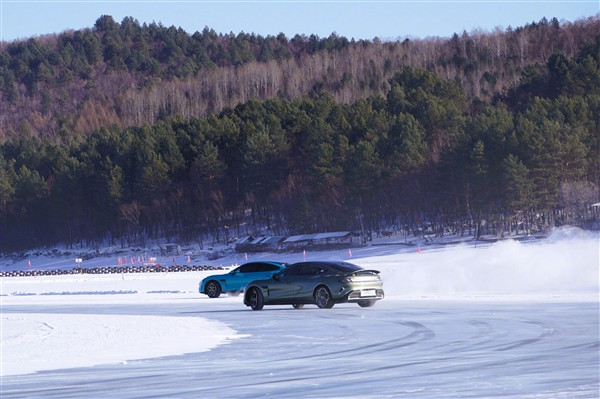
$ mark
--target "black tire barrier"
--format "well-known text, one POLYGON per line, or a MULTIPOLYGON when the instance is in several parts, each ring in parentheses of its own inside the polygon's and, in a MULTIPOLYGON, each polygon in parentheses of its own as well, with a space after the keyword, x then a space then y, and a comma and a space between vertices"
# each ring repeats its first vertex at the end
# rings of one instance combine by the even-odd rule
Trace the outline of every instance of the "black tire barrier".
POLYGON ((0 277, 14 277, 63 275, 82 274, 104 274, 139 273, 164 273, 179 272, 223 270, 223 266, 191 265, 182 265, 184 266, 175 265, 167 267, 159 265, 146 265, 142 266, 113 266, 86 268, 78 267, 70 269, 36 270, 26 270, 0 271, 0 277))

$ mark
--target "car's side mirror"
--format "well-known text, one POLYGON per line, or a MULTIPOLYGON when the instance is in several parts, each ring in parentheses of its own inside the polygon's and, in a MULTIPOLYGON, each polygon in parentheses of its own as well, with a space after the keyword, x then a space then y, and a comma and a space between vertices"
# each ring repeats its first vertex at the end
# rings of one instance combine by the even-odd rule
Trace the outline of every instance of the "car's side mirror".
POLYGON ((274 273, 276 274, 273 274, 272 278, 277 281, 281 280, 280 279, 280 277, 279 273, 274 273))

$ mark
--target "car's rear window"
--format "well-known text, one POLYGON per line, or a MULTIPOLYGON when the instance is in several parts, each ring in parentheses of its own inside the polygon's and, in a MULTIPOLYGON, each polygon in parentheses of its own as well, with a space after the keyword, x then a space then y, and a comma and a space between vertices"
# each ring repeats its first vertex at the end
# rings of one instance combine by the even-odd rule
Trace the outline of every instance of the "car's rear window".
POLYGON ((340 262, 342 263, 338 263, 330 264, 330 267, 343 272, 351 272, 359 270, 362 270, 362 267, 350 263, 344 262, 340 262))

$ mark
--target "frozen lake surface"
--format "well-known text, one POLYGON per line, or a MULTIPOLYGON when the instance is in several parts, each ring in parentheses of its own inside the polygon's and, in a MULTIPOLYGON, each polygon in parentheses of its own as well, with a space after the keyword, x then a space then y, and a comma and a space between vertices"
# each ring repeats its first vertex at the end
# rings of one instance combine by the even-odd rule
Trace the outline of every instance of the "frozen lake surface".
MULTIPOLYGON (((387 246, 353 249, 352 263, 381 270, 386 297, 370 309, 351 304, 336 304, 331 310, 310 306, 297 310, 289 306, 273 306, 257 312, 243 306, 241 297, 208 298, 197 293, 198 282, 213 271, 147 274, 10 277, 1 278, 2 341, 1 398, 265 398, 442 398, 598 398, 600 394, 599 237, 563 232, 561 237, 526 244, 512 241, 483 246, 424 247, 421 251, 387 246)), ((307 255, 319 259, 347 259, 351 255, 339 251, 307 255)), ((298 254, 288 254, 289 261, 301 260, 298 254)), ((275 259, 273 254, 259 255, 275 259)))
MULTIPOLYGON (((416 398, 498 397, 543 398, 596 398, 599 391, 599 360, 598 303, 484 301, 418 300, 385 299, 372 308, 362 309, 355 305, 336 305, 333 309, 323 310, 313 307, 296 310, 290 307, 268 307, 259 313, 247 310, 235 299, 225 297, 215 300, 181 300, 184 303, 120 305, 97 306, 93 305, 63 306, 37 306, 37 311, 75 315, 105 314, 112 315, 156 315, 216 320, 237 331, 241 337, 205 352, 141 360, 133 360, 99 366, 47 371, 27 375, 5 376, 2 382, 2 398, 79 398, 83 397, 126 398, 175 397, 182 398, 254 398, 265 397, 288 398, 308 397, 317 398, 416 398)), ((202 334, 189 331, 188 340, 203 340, 202 334)), ((13 311, 26 312, 26 308, 16 307, 13 311)))

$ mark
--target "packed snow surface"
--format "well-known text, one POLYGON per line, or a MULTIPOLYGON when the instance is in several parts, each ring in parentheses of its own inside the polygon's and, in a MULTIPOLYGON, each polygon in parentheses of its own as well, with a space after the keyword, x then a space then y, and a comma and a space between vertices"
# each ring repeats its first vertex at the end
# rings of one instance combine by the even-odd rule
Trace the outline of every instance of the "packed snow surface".
MULTIPOLYGON (((230 266, 249 260, 346 260, 367 268, 381 271, 386 297, 372 308, 363 309, 353 304, 338 304, 328 311, 309 306, 297 311, 290 306, 273 306, 256 313, 243 305, 241 296, 210 299, 197 292, 201 278, 224 271, 203 271, 170 273, 78 274, 1 278, 1 397, 243 397, 490 397, 599 397, 599 278, 600 248, 598 234, 564 227, 544 239, 506 240, 490 243, 467 241, 447 245, 451 238, 408 246, 402 236, 383 239, 368 246, 336 251, 276 254, 234 254, 215 260, 193 259, 200 264, 230 266)), ((14 261, 2 258, 2 270, 23 270, 77 267, 73 259, 39 256, 14 261)), ((81 267, 115 266, 117 257, 111 256, 83 260, 81 267)), ((187 254, 157 262, 187 264, 187 254)))

